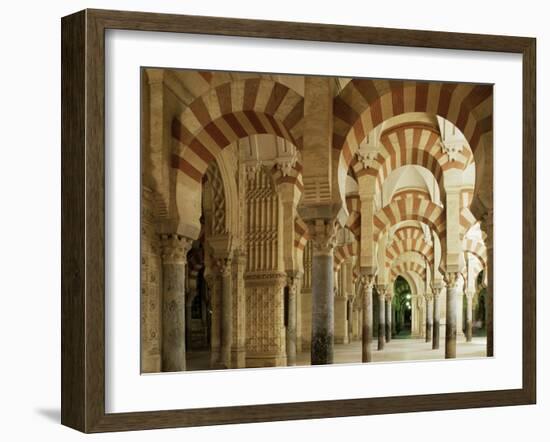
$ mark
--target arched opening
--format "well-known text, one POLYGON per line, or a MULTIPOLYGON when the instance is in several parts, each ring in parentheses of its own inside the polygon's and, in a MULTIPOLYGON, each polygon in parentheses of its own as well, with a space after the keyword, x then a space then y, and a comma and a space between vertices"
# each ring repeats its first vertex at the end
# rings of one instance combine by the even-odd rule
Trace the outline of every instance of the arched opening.
POLYGON ((410 286, 406 279, 399 275, 395 280, 393 285, 394 295, 392 302, 392 311, 394 312, 393 323, 395 326, 395 338, 402 339, 411 337, 412 329, 412 291, 410 286))

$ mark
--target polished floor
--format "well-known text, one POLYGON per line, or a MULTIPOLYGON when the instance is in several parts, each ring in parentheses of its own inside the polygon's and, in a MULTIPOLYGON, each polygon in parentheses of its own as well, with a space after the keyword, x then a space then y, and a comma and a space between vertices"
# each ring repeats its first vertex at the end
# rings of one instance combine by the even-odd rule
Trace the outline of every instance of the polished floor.
MULTIPOLYGON (((385 349, 378 351, 376 337, 373 343, 373 362, 412 361, 445 359, 445 342, 443 337, 440 341, 440 348, 432 351, 432 343, 427 343, 422 339, 407 338, 395 339, 385 345, 385 349)), ((466 342, 464 338, 457 338, 457 358, 477 358, 486 356, 486 337, 474 337, 470 343, 466 342)), ((355 341, 349 344, 335 344, 334 363, 354 363, 361 362, 361 341, 355 341)), ((187 353, 187 370, 211 370, 209 363, 209 351, 196 351, 187 353)), ((297 354, 297 365, 310 365, 310 353, 307 351, 297 354)))

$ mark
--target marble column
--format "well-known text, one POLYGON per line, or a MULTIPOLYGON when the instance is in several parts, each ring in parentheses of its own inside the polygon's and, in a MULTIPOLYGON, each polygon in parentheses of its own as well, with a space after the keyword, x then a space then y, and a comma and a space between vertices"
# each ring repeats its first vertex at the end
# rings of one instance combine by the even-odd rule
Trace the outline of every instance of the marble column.
POLYGON ((464 324, 463 306, 464 300, 464 294, 462 290, 458 290, 456 294, 456 298, 457 320, 456 319, 457 326, 457 338, 465 338, 463 323, 464 324))
POLYGON ((465 295, 466 297, 466 331, 465 333, 467 342, 471 342, 473 333, 473 299, 475 292, 468 291, 465 295))
POLYGON ((433 298, 433 330, 432 349, 439 349, 440 339, 440 299, 442 286, 439 284, 434 285, 433 298))
POLYGON ((426 311, 425 316, 426 319, 425 324, 425 342, 432 342, 433 324, 433 298, 431 293, 425 293, 425 307, 426 311))
POLYGON ((386 288, 380 284, 377 288, 378 288, 378 350, 384 350, 385 340, 385 292, 386 288))
POLYGON ((161 367, 164 372, 182 371, 186 369, 185 348, 185 295, 187 254, 191 247, 192 240, 176 234, 161 235, 163 284, 162 311, 162 354, 161 367))
POLYGON ((333 364, 334 332, 334 284, 333 257, 335 233, 334 225, 323 220, 317 220, 312 231, 313 254, 312 261, 312 328, 311 351, 311 365, 333 364))
POLYGON ((445 358, 456 358, 457 319, 457 296, 459 291, 458 284, 458 273, 451 272, 446 274, 445 277, 447 286, 446 291, 446 317, 445 340, 445 358))
POLYGON ((296 366, 297 340, 297 295, 299 282, 298 279, 298 274, 295 272, 287 272, 288 303, 286 335, 286 344, 287 366, 296 366))
POLYGON ((221 259, 218 264, 220 269, 222 288, 221 295, 221 305, 220 338, 221 342, 220 355, 220 366, 224 368, 231 368, 231 357, 233 330, 233 303, 232 284, 231 259, 221 259))
POLYGON ((385 323, 385 334, 386 342, 390 342, 391 341, 392 333, 392 296, 388 293, 385 298, 385 314, 386 318, 385 323))
POLYGON ((374 275, 361 275, 361 284, 363 308, 362 332, 362 362, 372 362, 372 352, 371 348, 373 319, 373 295, 374 275))

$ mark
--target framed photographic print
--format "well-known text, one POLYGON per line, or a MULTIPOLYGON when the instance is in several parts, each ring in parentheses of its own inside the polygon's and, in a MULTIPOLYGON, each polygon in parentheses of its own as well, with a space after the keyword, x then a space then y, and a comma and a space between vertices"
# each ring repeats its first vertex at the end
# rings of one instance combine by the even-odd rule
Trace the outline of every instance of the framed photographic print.
POLYGON ((97 432, 529 404, 536 399, 536 272, 535 39, 530 38, 113 11, 87 10, 62 18, 62 423, 85 432, 97 432))

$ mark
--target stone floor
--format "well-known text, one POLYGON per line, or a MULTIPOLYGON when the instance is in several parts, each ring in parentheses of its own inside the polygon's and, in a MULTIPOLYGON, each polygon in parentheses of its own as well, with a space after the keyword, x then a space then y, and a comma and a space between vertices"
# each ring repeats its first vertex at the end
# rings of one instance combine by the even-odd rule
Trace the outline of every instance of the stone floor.
MULTIPOLYGON (((444 359, 445 349, 445 341, 441 338, 439 350, 432 350, 431 343, 427 343, 422 339, 410 339, 393 339, 390 343, 386 343, 384 350, 378 352, 376 339, 373 343, 373 362, 404 361, 409 361, 433 359, 444 359)), ((457 345, 457 358, 477 358, 486 356, 486 337, 476 337, 469 343, 465 342, 464 338, 459 338, 457 345)), ((355 363, 361 361, 361 341, 356 341, 349 344, 335 344, 334 363, 355 363)), ((206 370, 210 369, 208 351, 201 351, 197 352, 189 352, 187 358, 187 370, 206 370)), ((297 365, 310 365, 310 356, 309 352, 302 352, 297 355, 297 365)))

